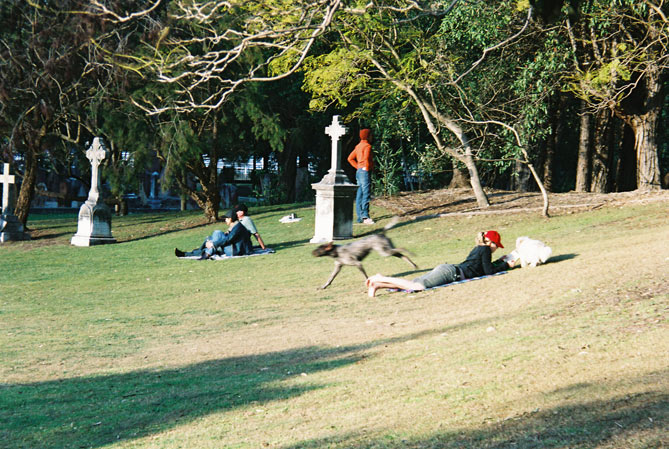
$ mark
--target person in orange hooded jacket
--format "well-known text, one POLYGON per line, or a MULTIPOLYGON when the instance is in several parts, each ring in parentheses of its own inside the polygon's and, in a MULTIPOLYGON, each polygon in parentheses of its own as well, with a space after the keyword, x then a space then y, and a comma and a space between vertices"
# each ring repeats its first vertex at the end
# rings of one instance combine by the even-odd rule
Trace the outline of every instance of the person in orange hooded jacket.
POLYGON ((374 224, 374 222, 369 216, 369 203, 371 196, 371 172, 373 168, 372 151, 370 142, 371 138, 371 130, 366 128, 359 131, 360 141, 349 155, 347 159, 350 164, 356 169, 356 179, 358 187, 356 198, 356 203, 357 223, 374 224))

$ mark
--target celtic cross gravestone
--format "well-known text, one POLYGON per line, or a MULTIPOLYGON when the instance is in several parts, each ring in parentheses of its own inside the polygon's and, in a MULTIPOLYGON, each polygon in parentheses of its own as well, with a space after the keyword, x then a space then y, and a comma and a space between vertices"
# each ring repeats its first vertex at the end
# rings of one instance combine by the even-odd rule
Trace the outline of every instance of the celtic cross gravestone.
POLYGON ((89 246, 116 242, 111 233, 111 211, 100 199, 101 181, 99 171, 100 162, 105 159, 107 152, 103 142, 99 137, 95 137, 91 146, 86 152, 87 157, 91 163, 91 186, 89 192, 88 198, 84 204, 80 207, 77 232, 71 239, 71 244, 77 246, 89 246))
POLYGON ((316 202, 315 233, 310 243, 325 243, 337 239, 347 239, 352 238, 353 206, 357 185, 350 183, 347 176, 341 168, 342 148, 341 138, 347 133, 348 129, 339 122, 339 116, 335 115, 331 124, 325 128, 325 133, 331 137, 331 168, 319 183, 312 184, 312 188, 316 191, 316 202))

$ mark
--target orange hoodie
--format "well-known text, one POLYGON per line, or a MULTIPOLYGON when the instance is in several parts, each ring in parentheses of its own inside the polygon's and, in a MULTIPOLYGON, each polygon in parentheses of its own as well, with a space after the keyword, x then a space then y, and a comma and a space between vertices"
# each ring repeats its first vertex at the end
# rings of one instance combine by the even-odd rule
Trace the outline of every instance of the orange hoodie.
POLYGON ((348 162, 356 169, 363 168, 368 171, 371 172, 373 168, 371 145, 368 140, 371 133, 371 129, 361 129, 359 134, 361 140, 347 158, 348 162))

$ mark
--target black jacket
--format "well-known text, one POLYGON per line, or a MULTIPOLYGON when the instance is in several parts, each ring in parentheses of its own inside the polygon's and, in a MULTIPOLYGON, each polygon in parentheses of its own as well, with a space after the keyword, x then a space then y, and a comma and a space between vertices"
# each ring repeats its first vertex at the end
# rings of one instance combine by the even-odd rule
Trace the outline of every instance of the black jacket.
POLYGON ((464 262, 463 262, 455 266, 461 269, 465 276, 465 278, 472 278, 496 273, 508 269, 509 267, 507 263, 499 259, 493 263, 491 258, 492 254, 490 246, 484 245, 477 245, 469 254, 464 262))

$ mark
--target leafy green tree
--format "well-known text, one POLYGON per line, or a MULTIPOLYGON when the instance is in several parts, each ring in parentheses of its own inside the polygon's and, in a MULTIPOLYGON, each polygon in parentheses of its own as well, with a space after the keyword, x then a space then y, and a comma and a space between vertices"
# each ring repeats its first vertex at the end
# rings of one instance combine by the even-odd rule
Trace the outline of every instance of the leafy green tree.
POLYGON ((437 2, 428 4, 436 9, 414 10, 408 6, 369 8, 358 13, 339 16, 330 41, 332 49, 329 53, 311 57, 306 62, 306 88, 314 94, 313 107, 323 108, 333 103, 345 106, 351 97, 364 95, 368 102, 378 101, 379 97, 396 95, 413 104, 422 117, 435 146, 441 154, 447 154, 467 168, 471 184, 480 207, 489 205, 482 187, 476 162, 477 148, 473 146, 471 137, 477 135, 476 128, 493 123, 472 109, 471 105, 491 102, 484 96, 497 94, 495 85, 479 71, 481 65, 488 63, 490 54, 504 48, 526 29, 530 15, 518 19, 515 2, 499 2, 492 5, 458 4, 448 15, 438 8, 437 2), (488 85, 484 86, 480 83, 487 80, 488 85))
POLYGON ((632 128, 634 135, 634 145, 636 156, 637 188, 643 190, 661 188, 658 143, 657 138, 665 95, 663 84, 669 70, 669 23, 665 14, 666 7, 663 1, 644 0, 640 2, 629 0, 604 1, 593 0, 581 3, 580 14, 581 26, 572 28, 567 24, 577 57, 583 58, 572 77, 571 89, 595 110, 608 109, 632 128))
POLYGON ((147 122, 129 107, 128 97, 137 76, 109 63, 110 50, 104 46, 106 35, 125 36, 115 43, 127 46, 133 44, 126 38, 132 35, 132 26, 106 30, 103 21, 93 13, 88 2, 76 0, 62 0, 27 2, 11 0, 0 4, 0 98, 0 130, 5 135, 4 158, 10 161, 19 160, 22 182, 15 213, 25 224, 34 193, 38 167, 42 167, 70 177, 73 163, 78 162, 85 173, 91 168, 85 158, 85 143, 95 136, 102 136, 113 152, 104 164, 115 197, 118 201, 132 184, 142 163, 141 157, 128 158, 124 155, 150 140, 150 133, 146 131, 147 122))
POLYGON ((38 166, 47 149, 57 147, 59 139, 76 143, 82 136, 80 127, 70 125, 83 95, 80 82, 86 67, 85 61, 79 58, 78 50, 87 37, 87 31, 81 18, 58 12, 49 8, 57 4, 65 9, 75 9, 79 2, 43 2, 38 6, 32 6, 27 1, 10 0, 0 3, 0 130, 6 138, 3 150, 3 158, 8 162, 20 161, 17 171, 21 179, 21 186, 14 213, 25 225, 28 217, 30 204, 34 195, 38 166))

